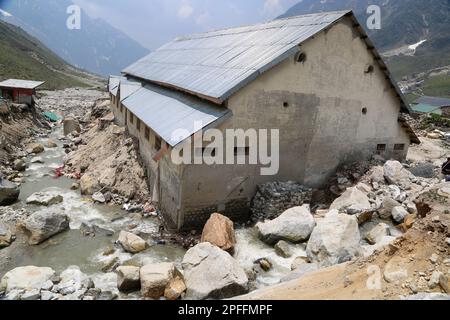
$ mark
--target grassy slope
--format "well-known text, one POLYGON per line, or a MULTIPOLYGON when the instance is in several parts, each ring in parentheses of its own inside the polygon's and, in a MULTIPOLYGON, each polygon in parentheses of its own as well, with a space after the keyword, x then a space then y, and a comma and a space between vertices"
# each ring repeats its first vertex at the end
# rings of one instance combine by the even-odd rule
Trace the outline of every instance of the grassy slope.
POLYGON ((60 58, 48 49, 36 39, 30 36, 21 29, 1 21, 0 22, 0 80, 11 78, 29 79, 47 81, 43 88, 54 89, 60 89, 68 87, 81 86, 87 86, 84 83, 61 72, 68 73, 74 73, 68 70, 68 65, 60 58))

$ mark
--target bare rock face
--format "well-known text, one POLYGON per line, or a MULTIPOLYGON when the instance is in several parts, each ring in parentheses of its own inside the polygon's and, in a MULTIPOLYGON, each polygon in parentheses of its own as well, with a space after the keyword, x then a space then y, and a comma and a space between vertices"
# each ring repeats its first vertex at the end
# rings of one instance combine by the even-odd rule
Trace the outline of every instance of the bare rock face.
POLYGON ((140 289, 140 268, 132 266, 122 266, 116 269, 118 277, 117 276, 118 285, 118 289, 122 292, 132 292, 140 289))
POLYGON ((50 210, 52 209, 46 209, 32 214, 29 218, 25 220, 23 224, 23 228, 29 235, 29 245, 37 245, 43 242, 51 237, 68 229, 69 229, 69 217, 65 214, 61 212, 50 210))
POLYGON ((125 251, 135 254, 143 251, 147 249, 147 244, 145 240, 144 240, 138 236, 132 233, 121 231, 119 235, 119 237, 118 241, 121 245, 125 251))
POLYGON ((18 186, 15 184, 9 181, 0 178, 0 206, 5 206, 10 205, 16 202, 20 194, 20 190, 18 186))
POLYGON ((161 263, 159 264, 152 264, 144 266, 140 270, 140 274, 141 292, 142 296, 147 298, 158 299, 164 296, 165 292, 172 280, 177 277, 182 278, 181 272, 177 269, 173 263, 161 263))
POLYGON ((366 194, 361 191, 356 187, 348 188, 345 193, 334 201, 330 208, 332 210, 337 210, 341 212, 345 212, 349 214, 355 214, 364 212, 371 209, 371 205, 368 198, 366 194))
POLYGON ((307 250, 307 255, 311 262, 317 263, 322 267, 326 267, 347 262, 360 255, 362 250, 360 243, 361 237, 356 217, 344 214, 340 214, 336 211, 331 211, 324 219, 320 221, 314 230, 308 243, 307 250))
POLYGON ((71 117, 66 117, 63 122, 64 130, 64 135, 66 135, 66 136, 73 132, 77 132, 80 133, 81 131, 81 127, 79 123, 75 118, 71 117))
POLYGON ((209 243, 201 243, 188 251, 184 257, 182 264, 187 289, 185 298, 194 300, 215 299, 224 299, 246 293, 248 290, 248 279, 246 273, 239 265, 237 261, 226 252, 215 246, 209 243))
POLYGON ((55 271, 50 268, 42 268, 31 266, 24 267, 20 267, 12 270, 5 274, 0 283, 0 291, 4 291, 7 293, 16 290, 23 290, 27 291, 34 290, 38 290, 42 289, 47 282, 55 275, 55 271))
POLYGON ((236 242, 234 227, 234 223, 228 218, 218 213, 214 213, 207 222, 203 230, 201 242, 208 242, 220 248, 224 251, 233 252, 236 242))
POLYGON ((308 239, 316 225, 314 218, 311 213, 308 205, 303 205, 305 206, 292 208, 286 211, 276 219, 262 223, 258 223, 256 227, 258 231, 260 239, 270 245, 274 245, 281 240, 287 241, 293 243, 298 243, 306 241, 308 239))

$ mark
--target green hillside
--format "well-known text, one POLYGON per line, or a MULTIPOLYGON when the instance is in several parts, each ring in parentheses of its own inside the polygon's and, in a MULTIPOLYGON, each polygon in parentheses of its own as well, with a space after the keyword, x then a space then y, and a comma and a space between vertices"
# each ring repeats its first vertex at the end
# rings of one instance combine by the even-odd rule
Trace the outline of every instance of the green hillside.
POLYGON ((83 76, 52 52, 36 39, 30 36, 21 29, 0 20, 0 80, 11 78, 46 81, 44 88, 51 89, 60 89, 77 86, 81 87, 88 86, 77 77, 83 76))

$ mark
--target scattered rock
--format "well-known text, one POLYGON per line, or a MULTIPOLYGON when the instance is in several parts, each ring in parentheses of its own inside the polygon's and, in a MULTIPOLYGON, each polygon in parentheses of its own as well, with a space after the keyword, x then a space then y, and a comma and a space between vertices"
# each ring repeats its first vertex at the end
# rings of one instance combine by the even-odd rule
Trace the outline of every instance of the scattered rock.
POLYGON ((292 252, 291 251, 290 246, 287 242, 283 241, 279 241, 275 246, 275 252, 276 252, 278 256, 285 258, 289 258, 292 256, 292 252))
POLYGON ((275 245, 278 241, 283 240, 293 243, 305 242, 308 239, 316 225, 314 218, 311 213, 308 205, 303 205, 305 206, 291 208, 286 211, 276 219, 262 223, 258 223, 256 226, 260 239, 270 245, 275 245))
POLYGON ((335 200, 331 206, 330 205, 330 210, 337 210, 341 212, 345 212, 349 214, 355 214, 370 210, 371 206, 369 199, 366 194, 361 191, 356 187, 348 188, 344 194, 335 200))
POLYGON ((22 160, 22 159, 18 159, 14 161, 13 168, 15 170, 21 172, 25 171, 27 167, 25 161, 22 160))
POLYGON ((50 140, 48 140, 47 144, 47 148, 57 148, 58 146, 54 141, 50 140))
POLYGON ((64 131, 64 135, 66 136, 74 132, 76 132, 80 133, 81 131, 81 127, 79 123, 75 118, 71 117, 66 117, 63 121, 64 131))
POLYGON ((203 230, 201 242, 208 242, 220 248, 225 251, 233 252, 235 247, 236 241, 233 222, 228 218, 218 213, 214 213, 207 222, 203 230))
POLYGON ((402 300, 419 301, 450 301, 450 295, 445 294, 433 293, 420 293, 415 295, 407 297, 403 297, 402 300))
POLYGON ((392 217, 396 223, 403 223, 405 219, 409 214, 407 210, 403 207, 402 206, 398 206, 392 209, 392 217))
POLYGON ((188 251, 184 257, 182 265, 184 271, 185 281, 187 290, 185 299, 195 299, 199 300, 208 299, 224 299, 246 293, 248 290, 248 279, 245 271, 241 268, 236 260, 231 257, 228 253, 213 245, 208 243, 201 243, 188 251))
POLYGON ((117 280, 117 284, 118 288, 121 292, 133 292, 139 290, 141 285, 140 282, 140 268, 131 266, 122 266, 116 269, 116 271, 118 276, 117 280))
POLYGON ((92 198, 94 201, 95 202, 103 204, 106 203, 106 199, 104 195, 100 192, 97 192, 92 195, 92 198))
POLYGON ((314 230, 308 243, 307 250, 307 255, 311 262, 317 262, 320 266, 325 267, 347 262, 360 255, 361 251, 360 241, 361 237, 357 220, 355 216, 351 216, 344 214, 340 214, 336 211, 331 211, 324 219, 320 221, 314 230))
POLYGON ((32 290, 27 291, 21 296, 21 300, 26 301, 33 301, 40 300, 41 296, 40 290, 36 289, 32 289, 32 290))
POLYGON ((431 263, 433 264, 437 264, 438 260, 439 260, 439 256, 437 254, 433 254, 430 259, 431 263))
POLYGON ((387 220, 391 218, 392 216, 392 212, 395 207, 399 207, 402 205, 401 204, 389 197, 385 197, 383 200, 382 206, 379 211, 379 214, 381 218, 387 220))
POLYGON ((366 238, 366 239, 370 244, 374 245, 382 241, 384 237, 389 236, 390 236, 390 228, 387 224, 383 223, 380 223, 367 233, 366 238))
POLYGON ((70 188, 71 190, 75 190, 74 191, 79 189, 80 187, 79 183, 73 183, 70 188))
POLYGON ((164 296, 165 291, 173 278, 178 277, 183 278, 180 272, 173 263, 161 263, 159 264, 152 264, 144 266, 140 270, 140 274, 141 292, 142 296, 147 298, 158 299, 164 296))
POLYGON ((384 176, 386 180, 389 184, 406 186, 405 185, 410 185, 410 178, 412 174, 404 168, 402 164, 400 162, 396 161, 388 161, 384 166, 384 176))
POLYGON ((441 282, 447 281, 447 279, 444 279, 445 277, 443 273, 439 271, 434 271, 428 283, 429 288, 433 290, 439 286, 441 282), (442 277, 442 281, 441 279, 442 277))
POLYGON ((63 202, 63 197, 55 192, 38 192, 31 195, 31 196, 26 199, 26 203, 29 204, 43 206, 51 206, 63 202))
POLYGON ((95 179, 89 175, 86 174, 81 177, 80 182, 80 186, 81 194, 84 195, 92 195, 101 189, 98 180, 95 179))
POLYGON ((5 274, 0 283, 0 292, 3 291, 7 293, 16 290, 20 290, 29 291, 34 289, 39 290, 43 287, 46 282, 55 274, 54 270, 50 268, 42 268, 31 266, 24 267, 19 267, 12 270, 5 274))
POLYGON ((12 234, 7 226, 0 221, 0 249, 6 247, 8 247, 14 240, 13 234, 12 234))
POLYGON ((143 239, 136 235, 125 231, 121 231, 119 235, 119 237, 118 241, 121 245, 125 251, 135 254, 140 252, 146 250, 147 246, 147 243, 143 239))
POLYGON ((33 157, 30 161, 30 163, 34 164, 36 163, 43 164, 44 162, 43 158, 41 157, 33 157))
POLYGON ((259 265, 263 271, 268 272, 273 268, 273 266, 271 262, 267 259, 266 258, 261 258, 254 262, 259 265))
POLYGON ((187 289, 184 281, 181 277, 177 276, 171 280, 165 290, 164 295, 165 298, 170 301, 174 301, 180 299, 187 289))
POLYGON ((30 153, 39 154, 44 152, 45 150, 44 146, 42 144, 38 143, 33 143, 28 146, 27 149, 30 153))
POLYGON ((29 235, 29 245, 37 245, 43 242, 51 237, 68 229, 69 229, 69 218, 66 214, 59 212, 53 211, 48 209, 34 213, 29 218, 25 220, 22 226, 29 235))
POLYGON ((16 202, 20 194, 20 190, 19 187, 15 184, 9 181, 0 178, 0 206, 7 206, 12 204, 16 202))

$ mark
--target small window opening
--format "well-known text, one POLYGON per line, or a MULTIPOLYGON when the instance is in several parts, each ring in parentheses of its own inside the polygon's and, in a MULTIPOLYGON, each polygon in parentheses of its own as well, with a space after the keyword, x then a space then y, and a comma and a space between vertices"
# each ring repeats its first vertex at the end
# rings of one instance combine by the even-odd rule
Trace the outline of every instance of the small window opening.
POLYGON ((145 130, 145 139, 148 140, 150 139, 150 130, 146 125, 145 130))
POLYGON ((386 151, 386 146, 387 148, 386 144, 379 144, 377 147, 377 151, 386 151))
POLYGON ((365 69, 365 73, 368 74, 373 73, 374 71, 374 66, 372 65, 367 65, 365 69))
POLYGON ((133 124, 134 122, 134 113, 133 115, 130 111, 130 123, 133 124))
POLYGON ((121 105, 120 108, 121 113, 123 113, 123 105, 121 105))
POLYGON ((395 144, 394 149, 394 151, 404 151, 405 149, 405 144, 395 144))
POLYGON ((288 102, 284 102, 283 105, 284 108, 288 108, 289 107, 289 103, 288 102))
POLYGON ((137 127, 137 130, 140 131, 141 127, 141 123, 140 119, 137 119, 137 125, 136 123, 137 127))
POLYGON ((160 137, 156 136, 158 137, 155 137, 155 148, 157 151, 161 150, 162 145, 162 141, 160 137))
POLYGON ((296 59, 296 61, 300 63, 304 63, 305 62, 307 58, 306 53, 302 53, 304 52, 300 53, 299 53, 296 59))
POLYGON ((362 110, 362 114, 365 115, 367 115, 368 111, 368 109, 364 107, 362 110))

